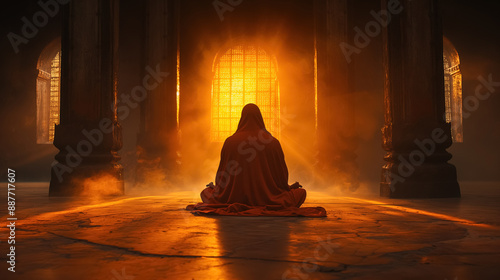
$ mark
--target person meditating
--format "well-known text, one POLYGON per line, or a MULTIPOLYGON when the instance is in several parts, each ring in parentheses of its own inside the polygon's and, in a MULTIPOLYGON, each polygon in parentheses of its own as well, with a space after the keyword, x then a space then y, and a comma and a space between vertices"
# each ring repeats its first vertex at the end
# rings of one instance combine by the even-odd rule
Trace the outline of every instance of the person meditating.
POLYGON ((262 115, 257 105, 249 103, 243 109, 236 133, 226 139, 222 148, 220 163, 216 174, 215 185, 211 182, 201 193, 202 202, 195 205, 190 205, 186 208, 196 214, 206 214, 252 216, 299 216, 322 217, 326 216, 326 210, 321 207, 313 207, 299 208, 304 202, 306 198, 306 191, 297 183, 288 185, 288 172, 280 142, 266 130, 262 115))

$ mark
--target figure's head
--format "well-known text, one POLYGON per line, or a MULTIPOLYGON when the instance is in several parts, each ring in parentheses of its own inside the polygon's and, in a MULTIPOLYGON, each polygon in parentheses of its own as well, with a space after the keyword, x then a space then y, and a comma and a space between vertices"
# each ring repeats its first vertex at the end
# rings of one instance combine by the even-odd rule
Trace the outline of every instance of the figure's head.
POLYGON ((241 117, 238 126, 237 133, 238 131, 249 130, 266 130, 264 122, 262 115, 258 106, 252 103, 248 103, 250 104, 245 105, 242 111, 241 117))

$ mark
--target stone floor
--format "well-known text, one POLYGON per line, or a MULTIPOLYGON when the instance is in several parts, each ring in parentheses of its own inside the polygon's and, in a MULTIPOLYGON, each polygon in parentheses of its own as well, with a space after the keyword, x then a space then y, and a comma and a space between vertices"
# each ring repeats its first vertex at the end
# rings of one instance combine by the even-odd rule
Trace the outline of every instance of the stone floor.
MULTIPOLYGON (((211 217, 195 216, 182 209, 188 204, 198 201, 198 193, 190 191, 144 196, 129 196, 101 199, 48 198, 48 183, 26 183, 16 185, 16 273, 7 271, 8 240, 6 205, 1 207, 2 226, 0 232, 0 279, 114 279, 118 280, 163 279, 286 279, 292 280, 319 279, 458 279, 500 279, 500 183, 462 183, 462 199, 391 200, 373 196, 333 196, 323 192, 309 192, 305 206, 324 206, 328 213, 328 218, 238 217, 211 217)), ((0 194, 0 201, 6 201, 6 191, 0 194)))

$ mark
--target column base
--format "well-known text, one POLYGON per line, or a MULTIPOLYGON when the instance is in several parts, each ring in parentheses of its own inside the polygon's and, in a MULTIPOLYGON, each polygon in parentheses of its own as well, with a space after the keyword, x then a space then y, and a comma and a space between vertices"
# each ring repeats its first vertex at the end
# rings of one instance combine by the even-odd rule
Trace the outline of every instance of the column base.
POLYGON ((103 196, 124 195, 123 166, 119 163, 120 157, 117 152, 121 147, 121 128, 119 124, 108 121, 106 128, 99 124, 92 123, 73 125, 56 125, 54 145, 61 151, 55 156, 56 163, 51 166, 51 178, 49 190, 49 196, 103 196))
POLYGON ((382 170, 382 180, 380 186, 380 196, 391 198, 448 198, 461 196, 459 185, 457 181, 456 168, 452 164, 446 163, 428 163, 414 168, 414 172, 409 176, 405 177, 398 173, 398 165, 386 164, 382 170))
POLYGON ((382 129, 383 139, 383 146, 387 153, 384 158, 386 162, 382 168, 380 190, 380 196, 392 198, 432 198, 461 197, 455 166, 447 162, 453 157, 445 150, 453 144, 450 136, 450 123, 431 123, 421 122, 409 124, 398 125, 388 124, 382 129))
POLYGON ((84 165, 76 167, 69 176, 67 174, 61 181, 58 174, 54 167, 51 170, 51 180, 49 190, 49 196, 118 196, 124 194, 124 190, 123 169, 121 165, 117 164, 114 165, 110 164, 97 164, 93 165, 84 165))

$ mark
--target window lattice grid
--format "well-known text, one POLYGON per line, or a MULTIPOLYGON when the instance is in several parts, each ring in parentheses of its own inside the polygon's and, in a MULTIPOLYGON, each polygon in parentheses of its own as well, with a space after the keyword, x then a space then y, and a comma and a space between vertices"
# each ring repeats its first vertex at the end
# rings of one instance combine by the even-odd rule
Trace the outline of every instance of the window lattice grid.
POLYGON ((459 64, 458 55, 454 49, 446 51, 446 48, 451 48, 453 47, 445 44, 443 55, 444 81, 445 107, 445 118, 446 122, 451 124, 451 134, 453 142, 463 142, 462 106, 462 76, 459 64), (456 53, 455 57, 451 56, 450 53, 456 53))
POLYGON ((242 107, 249 103, 255 103, 260 107, 267 130, 271 132, 274 136, 279 137, 279 87, 277 79, 277 69, 275 64, 271 57, 262 49, 251 46, 238 46, 228 50, 218 61, 214 69, 214 77, 212 85, 212 113, 211 136, 211 141, 222 141, 236 131, 241 114, 242 107))
POLYGON ((451 78, 449 75, 445 74, 444 78, 445 96, 445 114, 446 122, 450 123, 452 119, 451 114, 452 116, 451 109, 452 111, 451 96, 451 78))
POLYGON ((51 62, 50 84, 49 117, 49 141, 53 143, 55 131, 55 125, 59 123, 60 117, 59 118, 60 104, 60 53, 59 51, 51 62))

